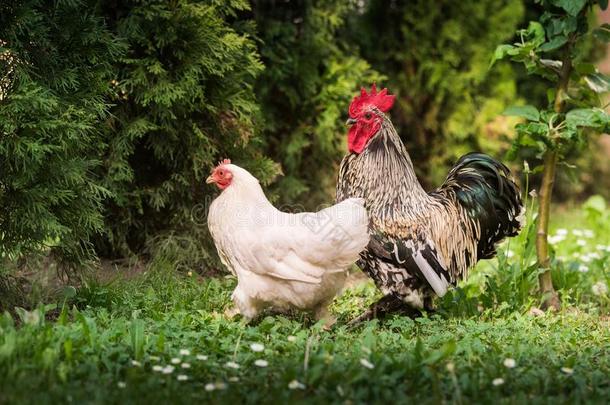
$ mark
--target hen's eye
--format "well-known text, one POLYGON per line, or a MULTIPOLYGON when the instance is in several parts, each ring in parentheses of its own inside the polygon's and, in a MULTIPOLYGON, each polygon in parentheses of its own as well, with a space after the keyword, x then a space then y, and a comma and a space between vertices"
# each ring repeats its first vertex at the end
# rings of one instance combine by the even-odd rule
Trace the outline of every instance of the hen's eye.
POLYGON ((368 112, 365 114, 365 118, 367 119, 371 119, 372 115, 370 112, 368 112))
POLYGON ((219 175, 223 176, 224 175, 224 171, 222 170, 220 170, 219 173, 219 175))

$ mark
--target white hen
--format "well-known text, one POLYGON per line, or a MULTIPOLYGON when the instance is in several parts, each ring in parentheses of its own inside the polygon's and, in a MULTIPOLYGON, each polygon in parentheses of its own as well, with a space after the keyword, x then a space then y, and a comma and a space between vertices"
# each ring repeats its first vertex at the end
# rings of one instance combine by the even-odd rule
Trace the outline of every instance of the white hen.
POLYGON ((368 219, 363 199, 348 199, 338 204, 315 213, 290 214, 279 211, 267 199, 257 179, 247 171, 225 160, 214 169, 207 182, 214 183, 223 191, 211 204, 208 216, 208 225, 223 264, 238 278, 238 284, 232 295, 236 308, 246 319, 251 320, 268 307, 281 312, 291 309, 313 310, 317 319, 326 318, 327 324, 331 321, 328 311, 328 305, 345 283, 347 268, 357 260, 359 254, 369 242, 368 219))

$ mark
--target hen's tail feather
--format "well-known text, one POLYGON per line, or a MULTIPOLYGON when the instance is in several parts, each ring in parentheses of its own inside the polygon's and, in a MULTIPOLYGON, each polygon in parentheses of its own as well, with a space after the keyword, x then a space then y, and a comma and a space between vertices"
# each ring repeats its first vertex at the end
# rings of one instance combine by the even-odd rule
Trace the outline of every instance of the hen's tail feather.
POLYGON ((519 188, 513 180, 509 170, 505 165, 489 156, 481 153, 471 153, 461 157, 449 174, 443 185, 435 192, 449 198, 454 197, 464 209, 470 220, 474 220, 480 224, 480 236, 477 247, 477 259, 487 259, 493 257, 496 252, 495 245, 507 236, 516 236, 523 226, 524 212, 525 212, 519 188))

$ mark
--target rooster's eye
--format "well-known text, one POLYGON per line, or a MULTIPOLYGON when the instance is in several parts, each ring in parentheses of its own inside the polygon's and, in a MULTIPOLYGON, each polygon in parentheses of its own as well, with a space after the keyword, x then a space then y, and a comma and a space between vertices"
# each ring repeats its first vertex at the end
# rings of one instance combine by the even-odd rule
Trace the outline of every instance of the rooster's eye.
POLYGON ((367 119, 371 119, 372 115, 370 112, 368 112, 365 114, 365 118, 367 119))

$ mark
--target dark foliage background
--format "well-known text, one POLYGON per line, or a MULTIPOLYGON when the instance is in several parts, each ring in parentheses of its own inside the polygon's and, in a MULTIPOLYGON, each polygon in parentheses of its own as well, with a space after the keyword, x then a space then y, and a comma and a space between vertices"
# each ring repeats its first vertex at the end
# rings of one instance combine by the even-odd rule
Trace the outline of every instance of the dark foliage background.
MULTIPOLYGON (((337 166, 345 150, 345 122, 348 103, 361 86, 376 81, 399 96, 391 115, 411 153, 423 183, 429 187, 440 183, 455 158, 475 148, 503 157, 512 142, 515 120, 500 115, 507 106, 523 100, 545 100, 544 88, 507 63, 489 68, 490 56, 498 43, 510 42, 516 29, 538 12, 535 5, 525 0, 439 1, 295 1, 97 0, 0 0, 0 261, 5 265, 33 253, 51 253, 68 265, 80 265, 99 258, 118 259, 140 254, 187 268, 212 269, 217 264, 205 225, 206 206, 216 193, 203 182, 213 164, 227 156, 259 177, 276 204, 313 208, 332 201, 337 166)), ((561 197, 576 198, 579 192, 607 192, 592 176, 560 186, 561 197)), ((585 161, 599 177, 608 170, 594 154, 585 161)))

